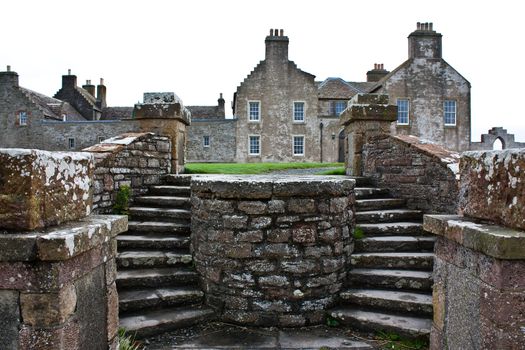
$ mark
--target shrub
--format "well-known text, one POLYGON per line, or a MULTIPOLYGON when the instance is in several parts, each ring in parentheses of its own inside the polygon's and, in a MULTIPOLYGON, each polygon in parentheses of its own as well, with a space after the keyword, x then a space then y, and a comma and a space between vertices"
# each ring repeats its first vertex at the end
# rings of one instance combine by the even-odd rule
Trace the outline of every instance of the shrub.
POLYGON ((128 215, 129 211, 129 201, 131 193, 131 188, 127 185, 123 185, 119 187, 113 208, 113 212, 116 214, 123 215, 128 215))

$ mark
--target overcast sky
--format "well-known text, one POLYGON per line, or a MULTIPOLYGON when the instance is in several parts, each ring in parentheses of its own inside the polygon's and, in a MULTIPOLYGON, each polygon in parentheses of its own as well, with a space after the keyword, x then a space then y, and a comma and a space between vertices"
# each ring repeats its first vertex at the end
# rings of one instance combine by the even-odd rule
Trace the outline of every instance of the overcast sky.
POLYGON ((472 83, 472 141, 479 141, 480 135, 493 126, 504 126, 520 141, 525 141, 525 109, 521 106, 525 96, 521 86, 525 79, 525 28, 522 17, 524 12, 518 0, 482 1, 418 1, 290 0, 242 0, 132 1, 11 0, 2 3, 0 69, 10 64, 20 77, 20 85, 51 96, 60 88, 62 75, 69 69, 78 77, 79 86, 89 79, 96 83, 101 76, 106 80, 108 104, 112 106, 130 106, 142 100, 143 91, 173 91, 188 105, 215 105, 220 92, 224 93, 228 115, 234 90, 264 56, 264 40, 270 28, 282 28, 290 40, 289 57, 303 70, 316 76, 316 81, 335 76, 352 81, 366 81, 366 71, 372 69, 374 63, 381 63, 391 71, 407 59, 407 37, 416 27, 416 22, 433 22, 435 30, 443 34, 443 58, 472 83))

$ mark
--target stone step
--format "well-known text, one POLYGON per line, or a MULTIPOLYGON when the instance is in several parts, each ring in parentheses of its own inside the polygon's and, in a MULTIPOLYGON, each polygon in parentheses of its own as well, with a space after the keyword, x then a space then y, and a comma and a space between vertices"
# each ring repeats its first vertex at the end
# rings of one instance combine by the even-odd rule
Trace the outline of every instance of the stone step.
POLYGON ((170 236, 159 234, 150 234, 146 235, 138 234, 134 235, 132 234, 117 235, 117 242, 119 251, 123 249, 158 249, 189 248, 190 244, 190 236, 170 236))
POLYGON ((128 233, 142 233, 146 234, 153 233, 177 234, 186 235, 190 235, 191 227, 190 223, 161 222, 151 221, 128 221, 128 233))
POLYGON ((369 199, 360 199, 356 200, 356 211, 382 210, 400 208, 404 206, 406 202, 404 199, 394 198, 373 198, 369 199))
POLYGON ((183 208, 190 208, 190 197, 172 196, 141 196, 134 199, 134 205, 149 206, 154 206, 169 207, 176 208, 174 207, 183 208))
POLYGON ((355 187, 373 187, 373 184, 371 178, 367 177, 357 176, 349 176, 347 177, 355 180, 355 187))
POLYGON ((400 269, 423 270, 432 270, 434 254, 432 253, 408 252, 390 252, 386 253, 380 252, 382 253, 359 253, 351 255, 351 265, 357 268, 385 268, 400 269))
POLYGON ((192 255, 188 253, 176 252, 140 250, 131 250, 129 251, 123 251, 118 253, 116 260, 118 268, 135 268, 158 267, 164 267, 178 265, 189 265, 192 261, 192 255))
POLYGON ((389 191, 386 189, 377 188, 373 187, 356 187, 355 190, 355 198, 357 199, 376 198, 385 197, 389 197, 389 191))
POLYGON ((432 295, 428 293, 426 294, 403 291, 370 289, 349 289, 340 293, 341 299, 348 303, 358 305, 362 307, 387 310, 396 312, 409 313, 413 315, 431 316, 433 311, 432 295))
POLYGON ((195 304, 201 302, 202 302, 203 293, 198 287, 182 287, 177 287, 154 288, 134 290, 119 290, 119 312, 133 311, 138 309, 165 307, 195 304))
POLYGON ((393 289, 397 289, 421 291, 431 291, 433 282, 432 272, 428 271, 399 270, 391 269, 369 269, 353 268, 348 273, 348 280, 347 284, 351 287, 374 287, 393 289))
POLYGON ((196 283, 199 278, 198 274, 192 269, 188 267, 169 267, 165 268, 157 268, 135 269, 125 270, 119 269, 116 282, 118 289, 136 287, 147 287, 156 286, 156 287, 172 285, 191 285, 196 283))
POLYGON ((155 221, 166 221, 177 222, 187 224, 189 223, 191 216, 191 211, 187 209, 177 209, 157 207, 145 207, 133 206, 129 208, 129 216, 134 220, 142 219, 144 221, 151 219, 155 221))
POLYGON ((356 226, 362 229, 363 233, 367 236, 374 236, 397 235, 427 235, 429 234, 424 232, 422 223, 414 222, 395 222, 391 223, 367 223, 357 224, 356 226))
POLYGON ((158 185, 160 186, 150 186, 149 190, 149 194, 151 195, 174 196, 184 196, 189 197, 191 193, 190 186, 163 185, 158 185))
POLYGON ((434 243, 437 237, 433 236, 382 236, 366 237, 364 238, 354 240, 355 248, 354 252, 358 253, 361 252, 397 252, 420 251, 433 251, 434 243))
POLYGON ((165 183, 170 185, 185 186, 190 186, 192 174, 177 174, 179 175, 173 174, 169 174, 164 177, 164 181, 165 183))
POLYGON ((329 315, 338 320, 343 324, 358 328, 367 331, 385 331, 392 332, 404 337, 413 338, 428 338, 430 334, 430 330, 432 321, 431 318, 405 316, 392 313, 377 312, 372 310, 360 309, 349 306, 343 306, 331 310, 329 315))
POLYGON ((168 308, 157 310, 147 311, 120 316, 120 327, 125 328, 128 334, 135 334, 137 338, 141 338, 175 329, 187 327, 205 321, 211 321, 214 317, 214 313, 212 309, 207 307, 191 307, 186 306, 182 307, 168 308))
POLYGON ((356 221, 357 225, 364 223, 389 223, 403 221, 421 220, 423 215, 421 211, 417 210, 403 209, 391 209, 387 210, 382 210, 360 211, 355 213, 356 221))

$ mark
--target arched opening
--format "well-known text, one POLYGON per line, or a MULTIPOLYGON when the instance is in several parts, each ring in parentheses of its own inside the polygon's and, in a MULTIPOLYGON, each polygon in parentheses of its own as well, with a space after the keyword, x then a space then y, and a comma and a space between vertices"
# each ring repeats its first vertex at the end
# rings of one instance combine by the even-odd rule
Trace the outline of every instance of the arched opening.
POLYGON ((501 150, 505 149, 504 143, 502 139, 498 137, 494 142, 493 145, 492 149, 495 150, 501 150))
POLYGON ((338 162, 344 162, 344 147, 345 149, 344 138, 345 140, 344 130, 341 130, 338 137, 338 162))

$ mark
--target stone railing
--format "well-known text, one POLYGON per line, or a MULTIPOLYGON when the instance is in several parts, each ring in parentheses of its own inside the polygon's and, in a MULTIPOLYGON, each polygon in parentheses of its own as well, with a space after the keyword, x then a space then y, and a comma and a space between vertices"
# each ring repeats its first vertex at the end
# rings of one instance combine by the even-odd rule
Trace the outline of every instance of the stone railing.
POLYGON ((156 136, 152 133, 127 133, 104 141, 101 143, 85 149, 83 151, 93 153, 95 161, 94 193, 93 202, 94 209, 99 213, 106 213, 111 212, 119 188, 124 185, 130 186, 133 195, 144 194, 147 190, 148 186, 161 184, 161 176, 171 173, 171 144, 168 137, 156 136))
POLYGON ((192 193, 192 244, 195 264, 206 294, 206 302, 216 310, 222 320, 249 325, 272 326, 300 326, 324 322, 325 310, 334 304, 345 279, 350 256, 353 250, 351 234, 354 220, 354 180, 337 177, 210 176, 193 176, 191 185, 192 193))
POLYGON ((434 317, 431 335, 431 349, 521 349, 525 342, 525 236, 525 150, 506 150, 508 151, 465 152, 460 161, 460 211, 466 216, 450 215, 424 215, 424 229, 439 236, 435 247, 434 280, 434 317))

